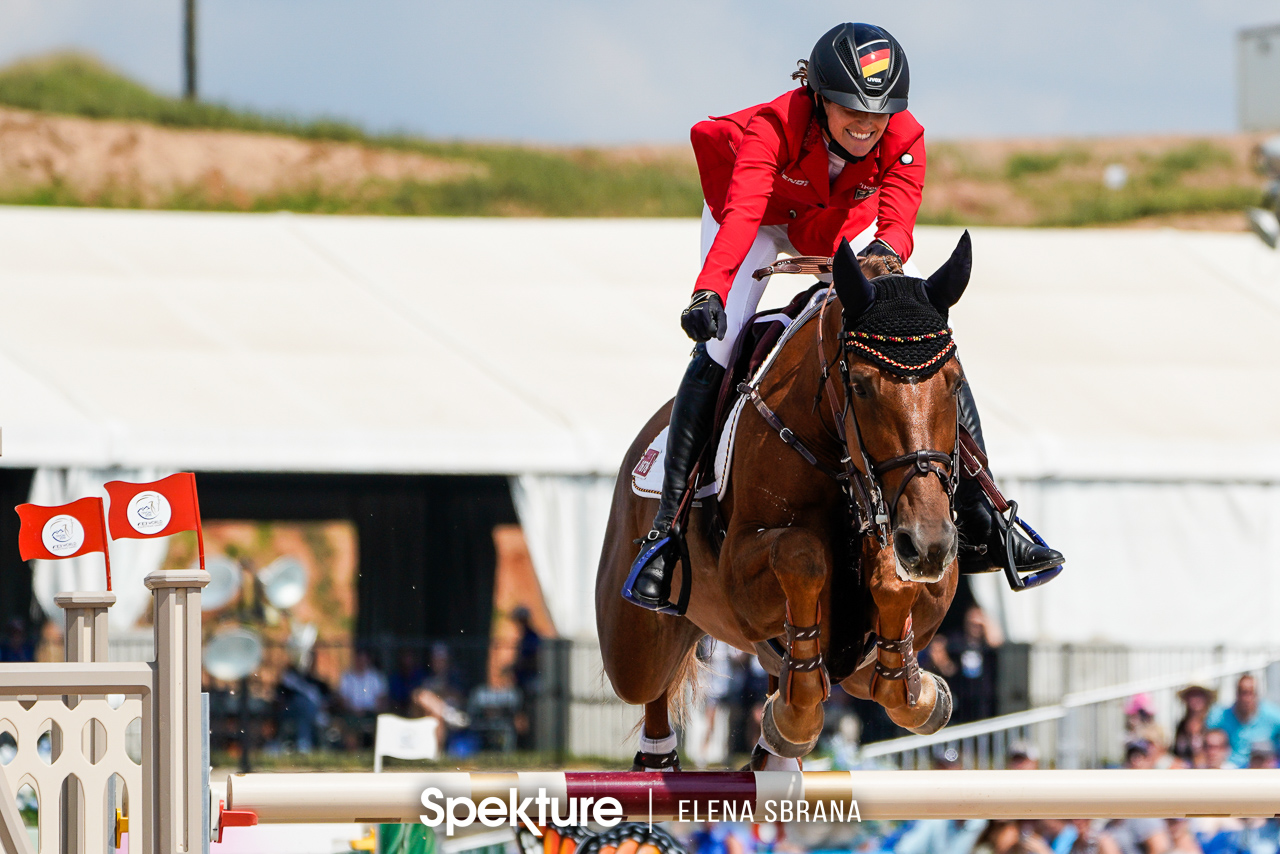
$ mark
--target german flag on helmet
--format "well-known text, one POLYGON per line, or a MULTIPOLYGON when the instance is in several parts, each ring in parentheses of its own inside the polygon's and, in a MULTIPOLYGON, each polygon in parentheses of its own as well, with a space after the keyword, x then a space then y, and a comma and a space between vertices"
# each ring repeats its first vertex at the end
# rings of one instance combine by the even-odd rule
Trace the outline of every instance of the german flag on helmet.
POLYGON ((856 54, 862 77, 870 86, 882 86, 885 81, 885 73, 890 68, 891 46, 887 39, 876 39, 857 46, 856 54))

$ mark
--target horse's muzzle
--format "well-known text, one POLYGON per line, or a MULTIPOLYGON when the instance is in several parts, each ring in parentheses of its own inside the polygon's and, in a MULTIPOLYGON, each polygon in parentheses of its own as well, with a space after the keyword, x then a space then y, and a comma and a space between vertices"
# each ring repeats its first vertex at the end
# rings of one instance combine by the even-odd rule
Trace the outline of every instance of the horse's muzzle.
POLYGON ((925 531, 920 524, 906 524, 897 526, 893 535, 893 545, 899 577, 903 580, 924 583, 939 582, 947 568, 956 558, 958 547, 958 539, 955 526, 947 519, 940 524, 928 526, 929 530, 925 531))

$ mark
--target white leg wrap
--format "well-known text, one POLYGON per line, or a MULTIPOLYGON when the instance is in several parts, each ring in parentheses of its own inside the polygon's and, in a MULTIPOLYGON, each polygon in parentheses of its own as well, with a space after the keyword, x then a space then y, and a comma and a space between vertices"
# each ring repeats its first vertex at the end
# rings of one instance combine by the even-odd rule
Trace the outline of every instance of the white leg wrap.
POLYGON ((649 739, 642 730, 640 741, 640 750, 645 753, 657 755, 662 755, 667 754, 677 749, 677 736, 673 733, 666 737, 661 739, 649 739))

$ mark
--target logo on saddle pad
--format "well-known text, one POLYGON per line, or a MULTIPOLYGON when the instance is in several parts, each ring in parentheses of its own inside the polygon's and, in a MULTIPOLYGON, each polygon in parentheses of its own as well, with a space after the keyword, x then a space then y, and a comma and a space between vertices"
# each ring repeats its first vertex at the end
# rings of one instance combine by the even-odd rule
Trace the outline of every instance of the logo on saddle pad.
POLYGON ((163 530, 170 522, 172 513, 170 504, 164 495, 154 491, 144 491, 133 497, 128 506, 126 514, 129 525, 142 534, 154 534, 163 530))
POLYGON ((661 453, 656 448, 650 448, 645 453, 632 472, 634 476, 643 478, 648 475, 661 453))

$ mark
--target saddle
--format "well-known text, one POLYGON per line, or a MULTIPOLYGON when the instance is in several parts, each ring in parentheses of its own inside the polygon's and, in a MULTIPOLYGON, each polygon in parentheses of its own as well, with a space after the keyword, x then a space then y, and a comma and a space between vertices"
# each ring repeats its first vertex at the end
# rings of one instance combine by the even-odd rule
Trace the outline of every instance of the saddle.
MULTIPOLYGON (((756 376, 796 323, 803 323, 816 314, 819 299, 826 285, 817 283, 797 294, 786 307, 758 312, 752 316, 736 340, 716 401, 711 433, 691 473, 688 495, 698 502, 722 494, 733 453, 733 435, 745 400, 738 391, 739 384, 756 376)), ((643 456, 631 473, 632 491, 641 497, 656 498, 660 495, 665 465, 665 427, 654 438, 643 456)), ((685 501, 677 518, 682 526, 694 501, 685 501)))

